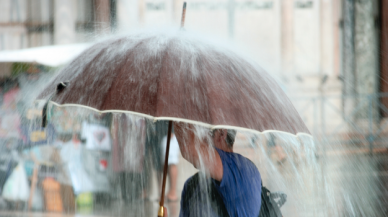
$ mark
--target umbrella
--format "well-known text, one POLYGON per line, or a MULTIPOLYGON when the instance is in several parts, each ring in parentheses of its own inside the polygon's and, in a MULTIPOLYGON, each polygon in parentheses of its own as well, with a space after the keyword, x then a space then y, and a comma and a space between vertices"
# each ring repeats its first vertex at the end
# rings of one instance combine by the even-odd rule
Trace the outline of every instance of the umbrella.
POLYGON ((176 32, 153 32, 119 38, 99 43, 84 52, 74 61, 63 69, 58 75, 43 91, 38 98, 45 99, 52 95, 51 100, 54 104, 67 105, 78 105, 106 112, 124 111, 144 116, 151 119, 184 121, 198 124, 212 128, 232 127, 258 132, 273 130, 287 132, 292 134, 305 133, 310 133, 291 102, 276 81, 262 69, 234 53, 225 49, 216 47, 192 36, 186 32, 178 31, 176 32), (56 91, 57 83, 66 82, 59 86, 61 93, 51 95, 56 91))
MULTIPOLYGON (((262 132, 270 130, 281 131, 295 135, 301 133, 310 134, 307 128, 289 99, 275 80, 255 63, 222 46, 187 31, 176 31, 158 31, 142 32, 101 42, 91 47, 63 69, 58 75, 44 90, 40 95, 39 99, 47 99, 54 104, 64 106, 81 106, 102 112, 124 112, 138 115, 154 120, 169 120, 169 132, 173 121, 180 121, 204 126, 210 128, 230 128, 256 132, 262 132)), ((164 187, 163 187, 160 205, 164 204, 164 187)), ((166 182, 164 175, 163 186, 166 182)))

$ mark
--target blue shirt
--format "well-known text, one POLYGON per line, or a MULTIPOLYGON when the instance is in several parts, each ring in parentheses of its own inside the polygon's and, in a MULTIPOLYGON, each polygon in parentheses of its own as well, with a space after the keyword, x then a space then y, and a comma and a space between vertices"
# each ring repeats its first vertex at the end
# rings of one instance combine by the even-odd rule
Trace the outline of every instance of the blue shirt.
MULTIPOLYGON (((258 217, 260 212, 261 202, 261 177, 259 172, 255 165, 248 159, 236 153, 221 151, 223 150, 216 149, 220 156, 223 167, 223 176, 221 182, 211 179, 215 187, 222 199, 230 217, 258 217)), ((180 217, 197 216, 218 216, 212 208, 208 201, 208 196, 207 185, 202 183, 196 187, 190 200, 188 203, 190 207, 183 206, 184 202, 183 199, 188 188, 187 184, 191 178, 186 181, 182 193, 180 217)))

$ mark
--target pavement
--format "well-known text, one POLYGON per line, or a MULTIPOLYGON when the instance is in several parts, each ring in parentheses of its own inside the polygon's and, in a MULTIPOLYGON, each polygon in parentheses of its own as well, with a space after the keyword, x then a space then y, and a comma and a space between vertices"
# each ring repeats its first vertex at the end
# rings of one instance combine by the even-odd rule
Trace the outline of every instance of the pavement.
MULTIPOLYGON (((276 151, 268 149, 249 146, 247 142, 235 148, 236 152, 240 153, 254 161, 261 173, 263 181, 263 185, 268 187, 271 191, 282 191, 288 195, 287 202, 281 209, 284 216, 388 216, 388 152, 383 147, 370 156, 368 149, 355 151, 343 151, 339 152, 334 149, 327 149, 326 155, 312 155, 306 150, 303 155, 284 149, 287 159, 279 162, 276 151)), ((15 216, 42 217, 51 216, 56 217, 85 216, 157 216, 159 192, 159 185, 156 181, 156 174, 154 171, 148 200, 139 199, 132 202, 124 202, 117 197, 106 203, 95 204, 93 209, 83 211, 79 210, 74 214, 17 211, 6 210, 0 211, 0 216, 15 216)), ((190 164, 181 157, 179 165, 178 192, 182 190, 185 180, 198 171, 190 164)), ((179 217, 180 202, 165 203, 170 217, 179 217)))

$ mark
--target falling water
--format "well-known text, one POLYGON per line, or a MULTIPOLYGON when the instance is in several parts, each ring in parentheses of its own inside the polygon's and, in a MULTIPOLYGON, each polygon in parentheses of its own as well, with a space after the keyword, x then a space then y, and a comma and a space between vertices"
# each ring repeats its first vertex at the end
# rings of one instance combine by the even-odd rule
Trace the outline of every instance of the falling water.
MULTIPOLYGON (((104 112, 96 110, 104 107, 105 100, 98 97, 110 92, 110 85, 119 82, 130 83, 140 82, 139 89, 130 93, 125 93, 125 88, 121 89, 128 98, 120 98, 125 103, 135 105, 136 110, 145 100, 150 108, 153 102, 163 103, 164 98, 160 101, 141 98, 142 92, 159 93, 175 86, 161 88, 155 85, 142 85, 142 81, 157 80, 159 75, 156 71, 164 70, 164 57, 173 51, 181 55, 179 61, 167 63, 171 66, 179 65, 179 72, 200 84, 202 75, 212 76, 213 71, 206 71, 201 63, 212 64, 219 70, 227 70, 229 78, 237 78, 246 79, 247 84, 254 84, 262 81, 277 91, 271 93, 245 89, 242 85, 240 90, 229 90, 231 82, 225 82, 224 92, 217 92, 222 97, 230 93, 230 103, 243 103, 239 98, 251 101, 253 108, 241 108, 249 119, 245 124, 254 128, 266 117, 260 116, 252 116, 254 110, 263 110, 271 101, 280 105, 272 111, 281 114, 294 110, 283 106, 283 93, 274 80, 248 58, 239 56, 221 43, 202 38, 188 32, 165 31, 167 32, 145 32, 126 37, 109 39, 96 45, 62 70, 57 77, 47 83, 54 84, 66 80, 73 82, 84 79, 80 74, 85 70, 90 72, 85 80, 90 80, 90 86, 78 83, 74 88, 81 90, 71 103, 90 102, 89 107, 79 107, 49 103, 48 112, 48 124, 56 130, 56 139, 42 146, 21 148, 18 153, 26 161, 38 168, 38 176, 42 180, 52 176, 60 185, 62 189, 70 189, 65 200, 61 202, 63 213, 91 214, 109 216, 155 216, 158 208, 157 200, 160 196, 161 156, 161 140, 167 133, 166 127, 167 121, 161 118, 160 114, 167 111, 154 111, 144 115, 133 112, 115 111, 107 106, 104 112), (51 157, 35 156, 41 160, 39 168, 29 158, 32 153, 37 153, 43 146, 51 150, 51 157), (137 73, 128 74, 123 81, 116 81, 112 71, 129 68, 137 73), (255 102, 252 97, 259 93, 266 101, 255 102), (207 59, 200 63, 201 53, 205 52, 207 59), (244 64, 250 64, 250 70, 239 71, 244 68, 244 64), (227 65, 225 59, 234 61, 234 66, 227 65), (146 64, 149 59, 155 61, 154 65, 146 64), (95 136, 98 140, 93 143, 91 136, 95 136), (131 49, 137 53, 126 53, 131 49), (92 86, 97 83, 98 90, 92 86), (105 66, 102 62, 112 63, 105 66), (129 56, 133 60, 127 63, 129 56), (88 135, 92 131, 98 134, 88 135), (112 43, 121 44, 113 47, 112 43), (98 94, 91 97, 94 92, 98 94), (240 93, 234 95, 230 92, 240 93)), ((287 194, 287 202, 281 209, 284 216, 378 216, 385 212, 385 182, 378 179, 376 168, 380 161, 376 157, 372 162, 368 156, 339 157, 326 155, 330 145, 324 150, 321 142, 306 134, 292 134, 269 128, 261 131, 244 129, 239 127, 234 147, 234 151, 250 159, 259 169, 263 184, 274 192, 280 191, 287 194)), ((180 156, 178 167, 179 176, 177 190, 181 192, 185 180, 199 171, 180 156)), ((32 210, 41 211, 49 206, 42 181, 38 181, 35 191, 32 210)), ((200 110, 211 109, 211 105, 201 101, 201 92, 185 82, 190 99, 200 110)), ((206 138, 213 125, 197 121, 194 129, 198 138, 206 138)), ((180 207, 178 202, 165 203, 171 216, 178 216, 180 207)), ((205 178, 207 166, 202 164, 200 169, 201 173, 201 188, 206 189, 210 185, 205 178)), ((37 94, 32 91, 23 98, 33 98, 37 94)), ((214 153, 211 141, 207 148, 210 153, 214 153)), ((211 205, 208 198, 203 198, 209 209, 211 205)), ((46 92, 46 97, 55 91, 52 87, 50 92, 46 92)), ((276 123, 280 121, 276 116, 271 119, 276 123)), ((39 123, 41 118, 37 118, 34 124, 39 123)), ((42 88, 38 88, 35 92, 40 92, 42 88)), ((181 97, 175 100, 186 100, 181 97)), ((65 100, 59 97, 55 100, 65 100)), ((50 193, 55 196, 55 190, 50 193)), ((223 118, 217 120, 222 122, 223 118)))

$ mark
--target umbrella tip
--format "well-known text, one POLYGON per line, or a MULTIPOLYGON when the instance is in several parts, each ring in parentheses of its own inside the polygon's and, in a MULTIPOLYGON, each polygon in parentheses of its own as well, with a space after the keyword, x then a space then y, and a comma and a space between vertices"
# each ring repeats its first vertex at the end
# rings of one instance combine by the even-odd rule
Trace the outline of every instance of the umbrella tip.
POLYGON ((185 21, 186 7, 187 3, 185 1, 183 4, 182 16, 181 21, 181 29, 183 29, 185 21))

